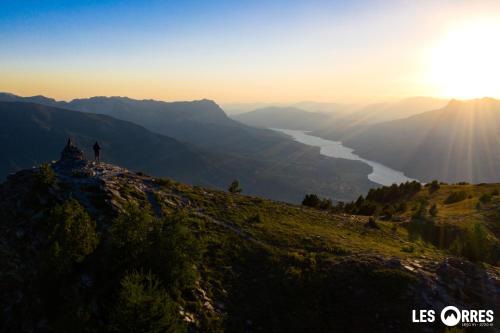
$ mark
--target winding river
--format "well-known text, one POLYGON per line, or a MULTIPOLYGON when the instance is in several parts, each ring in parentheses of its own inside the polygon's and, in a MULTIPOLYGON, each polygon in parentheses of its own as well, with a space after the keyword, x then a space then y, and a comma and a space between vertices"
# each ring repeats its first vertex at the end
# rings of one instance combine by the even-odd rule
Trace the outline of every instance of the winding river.
POLYGON ((326 156, 360 161, 372 166, 372 172, 367 176, 370 180, 376 183, 386 186, 415 180, 405 176, 403 172, 392 169, 382 164, 365 159, 353 153, 353 149, 343 146, 340 141, 333 141, 309 135, 307 131, 280 129, 273 128, 273 130, 289 135, 296 141, 307 145, 320 147, 320 153, 326 156))

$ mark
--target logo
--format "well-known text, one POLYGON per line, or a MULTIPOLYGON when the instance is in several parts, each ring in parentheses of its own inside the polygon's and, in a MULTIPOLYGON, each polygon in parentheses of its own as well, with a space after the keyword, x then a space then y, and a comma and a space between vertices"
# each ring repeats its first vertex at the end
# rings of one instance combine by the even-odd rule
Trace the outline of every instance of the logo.
MULTIPOLYGON (((454 306, 447 306, 441 310, 440 317, 442 323, 448 327, 452 327, 460 324, 464 327, 493 327, 494 317, 494 310, 476 309, 461 309, 461 310, 454 306)), ((412 310, 412 319, 413 323, 433 323, 436 319, 436 311, 431 309, 412 310)))
POLYGON ((460 321, 461 317, 461 313, 460 312, 456 307, 452 306, 446 306, 441 312, 441 320, 445 325, 449 326, 453 326, 457 325, 460 321))

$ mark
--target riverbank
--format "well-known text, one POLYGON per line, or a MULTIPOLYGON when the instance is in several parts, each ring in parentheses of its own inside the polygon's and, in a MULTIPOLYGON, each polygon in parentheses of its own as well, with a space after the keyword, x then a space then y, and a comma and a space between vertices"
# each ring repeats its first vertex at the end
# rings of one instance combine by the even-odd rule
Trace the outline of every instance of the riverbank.
POLYGON ((377 162, 365 159, 355 154, 353 149, 346 147, 339 141, 333 141, 310 135, 309 135, 307 131, 282 129, 273 128, 273 130, 289 135, 296 141, 308 145, 318 147, 320 148, 320 153, 326 156, 346 159, 360 161, 365 163, 372 167, 372 173, 368 174, 368 179, 381 185, 388 186, 395 183, 398 184, 415 180, 406 176, 402 171, 395 170, 377 162))

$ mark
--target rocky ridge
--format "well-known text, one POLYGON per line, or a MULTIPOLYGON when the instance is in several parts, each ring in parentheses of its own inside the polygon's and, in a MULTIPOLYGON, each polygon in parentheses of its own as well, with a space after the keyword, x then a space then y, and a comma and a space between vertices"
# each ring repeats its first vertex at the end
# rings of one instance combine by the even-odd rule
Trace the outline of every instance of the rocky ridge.
MULTIPOLYGON (((224 198, 223 210, 238 210, 247 205, 262 205, 262 199, 240 196, 231 199, 229 194, 180 184, 164 179, 157 179, 110 164, 86 161, 82 152, 69 141, 61 155, 61 160, 49 164, 57 179, 45 194, 32 197, 32 189, 43 167, 22 171, 10 176, 6 182, 0 186, 0 210, 8 211, 21 222, 14 225, 5 222, 1 227, 2 235, 15 235, 14 239, 2 236, 1 243, 4 248, 31 233, 32 223, 37 220, 39 212, 29 202, 36 201, 35 207, 46 206, 56 202, 60 203, 72 198, 78 201, 96 221, 98 229, 106 228, 112 218, 122 212, 127 202, 136 201, 143 207, 150 207, 156 216, 161 217, 168 209, 185 209, 206 222, 207 228, 230 234, 242 243, 248 242, 261 249, 284 248, 281 244, 259 237, 246 226, 221 216, 217 211, 207 209, 207 203, 224 198)), ((408 274, 417 282, 407 289, 407 296, 413 299, 423 309, 429 308, 438 310, 448 305, 454 305, 465 309, 476 308, 494 309, 498 314, 500 301, 500 272, 498 267, 474 264, 466 260, 445 255, 440 258, 431 258, 424 255, 409 257, 391 256, 380 254, 367 248, 342 255, 329 269, 334 274, 356 274, 357 270, 374 269, 390 269, 408 274)), ((205 310, 221 317, 227 315, 227 308, 231 302, 223 288, 206 285, 207 281, 200 280, 196 294, 204 305, 205 310)), ((367 222, 363 217, 333 215, 326 217, 332 220, 331 229, 346 225, 355 229, 367 222)), ((283 210, 310 213, 307 208, 268 201, 277 210, 283 210)), ((194 323, 200 318, 181 308, 183 319, 189 323, 194 323)), ((402 323, 400 318, 387 325, 390 331, 402 323)), ((355 292, 360 297, 365 297, 366 291, 358 288, 355 292)), ((436 327, 424 327, 424 331, 434 331, 436 327)), ((322 242, 322 235, 317 235, 318 240, 322 242)), ((350 237, 348 232, 340 237, 350 237)))

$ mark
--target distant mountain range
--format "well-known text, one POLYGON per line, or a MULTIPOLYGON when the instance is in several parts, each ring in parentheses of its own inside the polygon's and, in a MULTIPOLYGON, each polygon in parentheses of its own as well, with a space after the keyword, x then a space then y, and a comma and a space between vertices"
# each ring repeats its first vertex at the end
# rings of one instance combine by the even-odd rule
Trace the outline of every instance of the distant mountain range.
MULTIPOLYGON (((294 142, 287 137, 270 130, 247 126, 230 119, 218 105, 209 100, 169 103, 150 100, 135 100, 123 97, 99 97, 63 102, 41 96, 21 97, 10 94, 0 94, 0 101, 37 103, 38 106, 31 104, 32 112, 38 113, 40 105, 73 110, 110 116, 105 118, 110 127, 105 129, 109 143, 104 142, 103 155, 111 162, 156 175, 168 176, 194 184, 223 188, 234 178, 239 179, 246 193, 259 195, 284 201, 299 202, 306 193, 312 192, 339 200, 350 200, 375 185, 366 178, 371 168, 360 162, 329 158, 320 155, 319 149, 294 142), (148 150, 150 141, 175 142, 175 146, 191 153, 190 157, 168 160, 163 158, 162 148, 148 150), (141 125, 141 134, 132 134, 112 121, 118 119, 141 125)), ((0 143, 9 146, 9 160, 1 162, 0 176, 4 176, 10 172, 30 166, 34 163, 56 158, 61 139, 69 135, 75 136, 81 146, 91 147, 87 144, 95 139, 107 140, 94 131, 102 120, 97 116, 95 123, 79 132, 71 130, 71 125, 61 121, 53 123, 50 117, 42 116, 46 123, 39 121, 37 117, 27 116, 22 121, 7 117, 7 108, 12 115, 12 107, 22 110, 28 107, 18 103, 11 106, 2 102, 0 119, 5 127, 0 143), (49 128, 54 132, 60 133, 49 146, 53 148, 34 153, 37 149, 24 148, 45 144, 42 134, 35 139, 30 134, 38 125, 40 133, 49 128), (9 126, 17 121, 20 125, 27 121, 26 126, 15 131, 8 131, 9 126), (25 139, 25 146, 20 144, 25 139)), ((64 121, 80 123, 79 115, 74 115, 64 121)), ((50 113, 52 109, 47 108, 42 112, 50 113)), ((176 149, 170 148, 173 155, 176 149)))
MULTIPOLYGON (((392 103, 373 104, 360 108, 354 107, 349 110, 326 112, 328 105, 318 103, 317 108, 324 111, 319 112, 291 107, 268 107, 233 116, 233 118, 246 124, 256 126, 308 130, 314 135, 327 139, 342 141, 344 145, 355 149, 356 153, 363 157, 402 171, 410 177, 425 181, 436 179, 451 182, 467 181, 476 183, 483 182, 496 182, 500 180, 500 101, 486 98, 480 100, 447 102, 441 99, 415 97, 392 103)), ((314 102, 303 103, 304 107, 310 108, 315 106, 314 102)), ((333 104, 332 108, 337 108, 338 104, 333 104)))
POLYGON ((260 108, 247 112, 231 115, 232 118, 245 124, 265 128, 276 128, 315 131, 323 136, 339 137, 352 132, 361 130, 367 126, 386 121, 400 119, 445 106, 448 100, 425 97, 413 97, 394 102, 376 103, 365 105, 309 102, 302 102, 287 106, 278 105, 260 108))
POLYGON ((332 116, 325 113, 307 111, 294 107, 268 107, 232 116, 232 118, 242 123, 252 126, 263 128, 274 128, 298 130, 312 130, 320 128, 327 122, 331 121, 332 116))
POLYGON ((468 101, 451 101, 445 107, 403 119, 373 125, 359 132, 344 136, 343 140, 344 144, 355 149, 358 154, 366 158, 381 162, 389 166, 403 171, 409 176, 425 181, 436 179, 450 182, 467 181, 476 183, 485 182, 500 182, 500 101, 488 98, 468 101))

